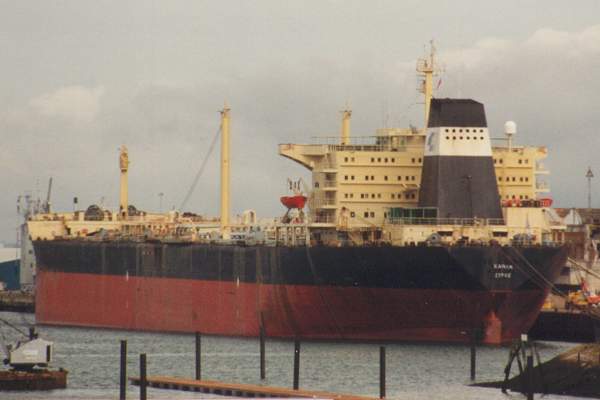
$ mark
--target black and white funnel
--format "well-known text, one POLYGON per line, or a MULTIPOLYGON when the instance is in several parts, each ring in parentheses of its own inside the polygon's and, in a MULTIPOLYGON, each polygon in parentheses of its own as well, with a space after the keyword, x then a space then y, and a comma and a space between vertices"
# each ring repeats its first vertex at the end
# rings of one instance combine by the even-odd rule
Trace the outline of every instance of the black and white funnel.
POLYGON ((483 104, 470 99, 432 99, 427 131, 424 161, 419 198, 419 207, 437 207, 439 218, 489 218, 502 219, 502 214, 492 155, 491 146, 483 104))

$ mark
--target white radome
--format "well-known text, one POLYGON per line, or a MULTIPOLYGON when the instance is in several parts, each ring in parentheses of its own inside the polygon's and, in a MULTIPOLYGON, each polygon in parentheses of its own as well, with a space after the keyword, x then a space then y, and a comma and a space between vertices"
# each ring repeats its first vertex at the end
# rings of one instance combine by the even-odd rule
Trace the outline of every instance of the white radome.
POLYGON ((517 132, 517 126, 515 122, 513 121, 507 121, 504 125, 505 134, 510 135, 515 135, 517 132))

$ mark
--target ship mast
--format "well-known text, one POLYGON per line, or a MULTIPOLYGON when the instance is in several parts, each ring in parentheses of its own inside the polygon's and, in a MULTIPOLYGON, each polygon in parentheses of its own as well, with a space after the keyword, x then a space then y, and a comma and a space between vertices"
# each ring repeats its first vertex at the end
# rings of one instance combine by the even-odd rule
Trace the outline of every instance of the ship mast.
POLYGON ((424 94, 425 118, 425 122, 424 126, 427 127, 429 118, 430 106, 431 100, 433 96, 433 77, 437 75, 438 70, 435 61, 435 47, 432 40, 430 43, 430 52, 429 57, 418 59, 416 69, 422 80, 419 91, 424 94))
POLYGON ((229 225, 229 218, 230 200, 229 196, 230 182, 229 137, 230 107, 225 103, 224 108, 220 111, 221 115, 221 135, 222 139, 221 146, 221 185, 220 224, 222 233, 229 225))
POLYGON ((126 146, 122 145, 120 149, 119 165, 120 169, 120 214, 123 219, 126 219, 128 215, 128 168, 129 164, 128 153, 126 146))
POLYGON ((346 108, 342 111, 342 116, 341 139, 341 145, 349 145, 350 143, 350 121, 352 112, 346 104, 346 108))

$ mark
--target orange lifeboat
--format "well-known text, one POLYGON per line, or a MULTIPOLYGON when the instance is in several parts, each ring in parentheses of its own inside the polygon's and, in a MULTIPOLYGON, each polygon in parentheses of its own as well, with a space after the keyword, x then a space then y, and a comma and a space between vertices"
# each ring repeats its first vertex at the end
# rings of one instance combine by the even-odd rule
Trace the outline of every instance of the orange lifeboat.
POLYGON ((303 209, 305 205, 307 198, 306 196, 302 195, 298 194, 300 195, 287 196, 283 196, 279 199, 283 205, 289 209, 297 208, 298 209, 303 209))
POLYGON ((540 199, 539 199, 541 207, 551 207, 553 202, 553 199, 549 198, 542 198, 540 199))

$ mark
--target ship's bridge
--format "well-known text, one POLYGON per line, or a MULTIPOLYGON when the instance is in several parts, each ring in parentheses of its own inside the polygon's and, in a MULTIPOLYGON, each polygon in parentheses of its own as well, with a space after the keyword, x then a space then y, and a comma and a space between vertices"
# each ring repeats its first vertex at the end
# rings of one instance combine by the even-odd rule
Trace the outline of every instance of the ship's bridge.
POLYGON ((312 137, 311 143, 305 144, 279 144, 279 154, 295 161, 299 163, 310 170, 312 170, 321 163, 323 158, 331 154, 339 152, 405 152, 413 150, 422 151, 425 137, 424 131, 414 128, 384 128, 376 130, 376 135, 362 136, 354 136, 348 138, 348 143, 342 144, 339 136, 326 136, 312 137))

